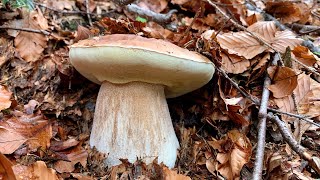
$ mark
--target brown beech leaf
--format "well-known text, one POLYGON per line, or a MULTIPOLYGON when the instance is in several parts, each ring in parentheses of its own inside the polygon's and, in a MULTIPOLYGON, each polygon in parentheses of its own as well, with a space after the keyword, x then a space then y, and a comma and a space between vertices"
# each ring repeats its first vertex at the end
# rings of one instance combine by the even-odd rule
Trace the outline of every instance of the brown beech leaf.
POLYGON ((6 62, 12 58, 14 57, 14 51, 13 42, 10 40, 6 38, 0 37, 0 67, 6 62))
POLYGON ((25 143, 28 144, 30 149, 36 149, 41 146, 43 150, 50 146, 50 140, 52 136, 52 129, 50 121, 44 120, 44 116, 40 115, 35 115, 33 114, 29 115, 23 114, 20 116, 16 117, 12 117, 9 119, 5 121, 0 122, 0 126, 13 133, 21 136, 25 138, 15 138, 21 140, 16 142, 21 142, 22 140, 20 139, 24 139, 29 140, 25 143))
POLYGON ((84 167, 86 167, 88 154, 86 150, 81 147, 76 147, 71 150, 57 153, 58 154, 62 157, 67 157, 65 158, 71 162, 61 160, 57 161, 54 165, 54 168, 60 173, 69 172, 69 173, 74 171, 75 168, 74 165, 79 162, 84 167))
POLYGON ((166 167, 163 167, 164 180, 190 180, 192 179, 188 176, 182 175, 183 174, 178 174, 177 171, 171 170, 166 167))
POLYGON ((5 180, 16 180, 15 175, 12 169, 13 164, 12 163, 8 158, 1 153, 0 154, 0 177, 5 180))
POLYGON ((237 130, 230 130, 225 137, 220 140, 215 140, 209 143, 213 148, 218 150, 219 152, 217 155, 216 159, 218 160, 219 164, 217 168, 218 172, 226 178, 229 179, 235 179, 240 177, 240 172, 244 164, 246 164, 250 159, 252 152, 252 146, 249 139, 243 134, 241 133, 237 130), (220 147, 225 147, 223 148, 220 147))
POLYGON ((232 54, 236 54, 236 55, 245 57, 246 59, 250 59, 263 52, 269 48, 266 47, 261 45, 256 39, 251 36, 246 32, 238 32, 234 33, 226 33, 221 35, 219 34, 217 35, 217 39, 220 44, 220 46, 224 49, 228 50, 228 53, 232 54))
MULTIPOLYGON (((47 44, 47 38, 45 35, 37 33, 27 32, 21 31, 15 38, 14 43, 17 51, 23 59, 29 62, 33 62, 38 60, 47 44)), ((46 20, 43 16, 41 12, 42 11, 32 11, 24 14, 24 18, 22 22, 21 26, 25 28, 37 29, 41 29, 44 30, 48 28, 48 25, 46 20)))
POLYGON ((311 52, 307 47, 303 46, 299 46, 295 47, 292 51, 293 55, 294 54, 297 59, 298 60, 304 64, 309 66, 313 66, 316 62, 320 60, 320 59, 311 52))
POLYGON ((273 15, 277 18, 279 18, 282 23, 292 23, 300 21, 302 22, 306 22, 310 14, 310 9, 306 8, 306 5, 302 3, 297 4, 292 2, 286 1, 272 2, 270 1, 266 3, 266 12, 267 12, 273 15))
POLYGON ((58 180, 58 178, 56 174, 56 171, 50 168, 47 168, 45 162, 41 161, 37 161, 31 166, 26 166, 18 164, 13 166, 13 170, 16 177, 16 179, 21 180, 30 179, 34 179, 53 180, 58 180))
POLYGON ((18 133, 11 130, 8 130, 2 127, 0 127, 0 153, 6 154, 10 154, 12 153, 20 147, 23 143, 27 141, 27 140, 25 137, 18 133))
MULTIPOLYGON (((290 49, 294 49, 297 46, 301 44, 303 40, 299 38, 296 38, 296 35, 292 32, 288 30, 284 30, 286 31, 278 31, 276 32, 274 40, 270 42, 273 48, 278 51, 282 53, 285 53, 287 47, 288 47, 289 45, 290 49)), ((272 52, 272 50, 270 49, 268 50, 272 52)))
POLYGON ((294 70, 288 67, 287 67, 272 66, 268 68, 268 73, 273 82, 268 88, 273 94, 274 97, 277 98, 282 98, 292 94, 293 90, 297 87, 297 76, 294 70))
MULTIPOLYGON (((248 59, 250 59, 263 52, 267 50, 272 52, 273 50, 263 45, 254 38, 248 33, 243 31, 239 31, 241 32, 236 32, 220 34, 217 37, 217 39, 223 49, 225 49, 231 54, 237 54, 238 56, 242 56, 248 59)), ((277 31, 276 27, 273 21, 259 21, 252 25, 247 28, 248 30, 252 32, 261 39, 269 43, 274 49, 283 53, 288 46, 292 49, 298 45, 302 43, 302 39, 296 38, 293 32, 287 30, 283 31, 277 31)))
POLYGON ((228 55, 224 53, 221 53, 222 60, 221 65, 222 63, 222 67, 226 72, 236 74, 242 73, 247 70, 250 65, 250 61, 244 58, 240 57, 236 55, 231 55, 233 54, 228 55))
POLYGON ((11 106, 11 99, 10 101, 12 93, 7 90, 4 86, 0 85, 0 111, 8 108, 11 106))

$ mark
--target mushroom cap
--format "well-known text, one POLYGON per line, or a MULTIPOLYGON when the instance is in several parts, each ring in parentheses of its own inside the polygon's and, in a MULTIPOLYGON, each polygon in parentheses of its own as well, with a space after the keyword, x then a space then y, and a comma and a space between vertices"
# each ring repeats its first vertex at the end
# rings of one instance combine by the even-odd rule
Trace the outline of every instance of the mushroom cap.
POLYGON ((170 98, 179 96, 185 94, 201 87, 207 83, 212 77, 214 73, 214 64, 205 57, 197 53, 179 47, 167 41, 150 38, 145 38, 140 36, 128 34, 113 34, 80 41, 70 47, 69 57, 72 65, 84 76, 95 83, 100 84, 104 81, 120 84, 137 81, 164 85, 166 97, 170 98))

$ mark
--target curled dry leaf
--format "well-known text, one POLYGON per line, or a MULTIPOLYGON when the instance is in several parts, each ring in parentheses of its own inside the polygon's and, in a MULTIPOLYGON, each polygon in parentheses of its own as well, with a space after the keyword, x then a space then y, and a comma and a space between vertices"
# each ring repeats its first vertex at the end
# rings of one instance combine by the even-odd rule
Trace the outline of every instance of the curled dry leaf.
POLYGON ((0 85, 0 110, 3 110, 9 108, 11 105, 11 99, 10 101, 12 93, 13 92, 9 92, 4 86, 0 85))
POLYGON ((8 180, 16 180, 14 173, 12 169, 13 164, 12 163, 7 157, 0 153, 0 175, 1 179, 8 180))
POLYGON ((297 59, 298 60, 302 63, 309 66, 313 66, 316 62, 320 60, 320 59, 311 52, 307 47, 303 46, 299 46, 295 47, 292 51, 292 52, 295 56, 297 59))
POLYGON ((252 152, 252 146, 249 139, 243 134, 237 130, 230 130, 224 138, 220 140, 216 140, 208 142, 210 146, 219 151, 216 158, 220 164, 217 167, 218 172, 226 178, 228 179, 232 179, 239 178, 241 169, 242 169, 243 165, 247 163, 250 159, 252 152))
POLYGON ((31 166, 26 166, 18 164, 14 166, 13 165, 13 170, 16 177, 16 179, 21 180, 31 179, 52 180, 58 180, 58 178, 56 174, 56 171, 50 168, 47 168, 45 162, 41 161, 37 161, 31 166))
POLYGON ((307 5, 303 3, 295 3, 287 1, 272 2, 270 1, 266 3, 266 12, 270 13, 271 14, 277 18, 279 18, 281 22, 285 24, 288 23, 292 23, 300 21, 303 24, 305 24, 308 20, 310 14, 310 10, 311 9, 307 8, 307 5))
POLYGON ((288 67, 286 67, 272 66, 268 68, 268 73, 270 77, 273 82, 268 88, 273 94, 274 97, 277 98, 282 98, 292 94, 293 90, 297 87, 297 76, 294 70, 288 67))
POLYGON ((161 12, 167 7, 168 3, 168 1, 166 0, 140 0, 138 3, 139 6, 143 8, 148 9, 154 12, 160 13, 161 12))

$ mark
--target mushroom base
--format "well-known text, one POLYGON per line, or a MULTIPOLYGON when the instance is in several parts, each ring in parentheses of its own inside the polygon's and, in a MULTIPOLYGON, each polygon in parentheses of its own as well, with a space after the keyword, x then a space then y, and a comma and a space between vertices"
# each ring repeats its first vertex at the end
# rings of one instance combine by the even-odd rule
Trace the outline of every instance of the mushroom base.
POLYGON ((158 157, 158 163, 162 162, 170 168, 174 167, 177 155, 177 150, 179 147, 179 143, 175 134, 171 120, 164 92, 164 87, 160 85, 141 82, 132 82, 125 84, 115 84, 108 82, 104 82, 101 87, 98 96, 94 117, 93 125, 90 140, 90 145, 96 147, 98 151, 108 154, 106 161, 107 166, 113 166, 121 163, 118 159, 127 159, 132 163, 140 159, 148 164, 158 157))

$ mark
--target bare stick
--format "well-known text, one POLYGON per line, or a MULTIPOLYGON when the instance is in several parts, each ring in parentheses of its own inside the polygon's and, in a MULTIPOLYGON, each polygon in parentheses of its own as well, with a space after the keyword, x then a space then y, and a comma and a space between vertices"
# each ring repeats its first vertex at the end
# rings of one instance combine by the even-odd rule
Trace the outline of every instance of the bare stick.
POLYGON ((82 11, 67 11, 63 10, 63 11, 50 7, 47 6, 43 4, 38 3, 34 3, 39 6, 47 9, 51 11, 63 14, 87 14, 95 16, 102 15, 107 15, 115 11, 113 10, 106 13, 99 14, 95 13, 90 13, 89 11, 89 13, 82 11))
MULTIPOLYGON (((268 88, 271 84, 271 80, 267 74, 264 81, 262 96, 258 116, 259 116, 258 131, 258 140, 256 153, 254 166, 253 177, 254 180, 258 180, 262 179, 263 162, 264 158, 265 142, 266 133, 266 129, 267 111, 270 92, 268 88)), ((279 60, 278 56, 274 56, 272 63, 272 65, 276 65, 279 60)))
POLYGON ((313 157, 307 152, 305 148, 300 145, 294 138, 291 133, 288 129, 285 123, 281 120, 280 120, 278 116, 274 116, 272 113, 268 113, 267 118, 277 125, 281 134, 284 139, 288 144, 291 148, 293 150, 301 157, 307 161, 308 161, 310 166, 318 173, 320 174, 320 170, 319 168, 314 161, 313 157))
POLYGON ((92 20, 90 14, 89 4, 89 0, 85 0, 86 10, 87 17, 89 22, 89 25, 92 26, 92 20))
POLYGON ((47 31, 43 30, 34 29, 28 28, 20 28, 14 27, 4 26, 0 26, 0 29, 6 29, 17 30, 29 32, 41 34, 48 35, 52 34, 51 33, 47 31))
POLYGON ((137 14, 140 16, 144 17, 152 21, 156 22, 160 24, 165 24, 171 21, 171 17, 173 14, 174 13, 178 11, 174 9, 169 11, 167 14, 164 14, 156 13, 150 10, 144 9, 135 4, 130 4, 126 6, 126 8, 129 12, 137 14))

